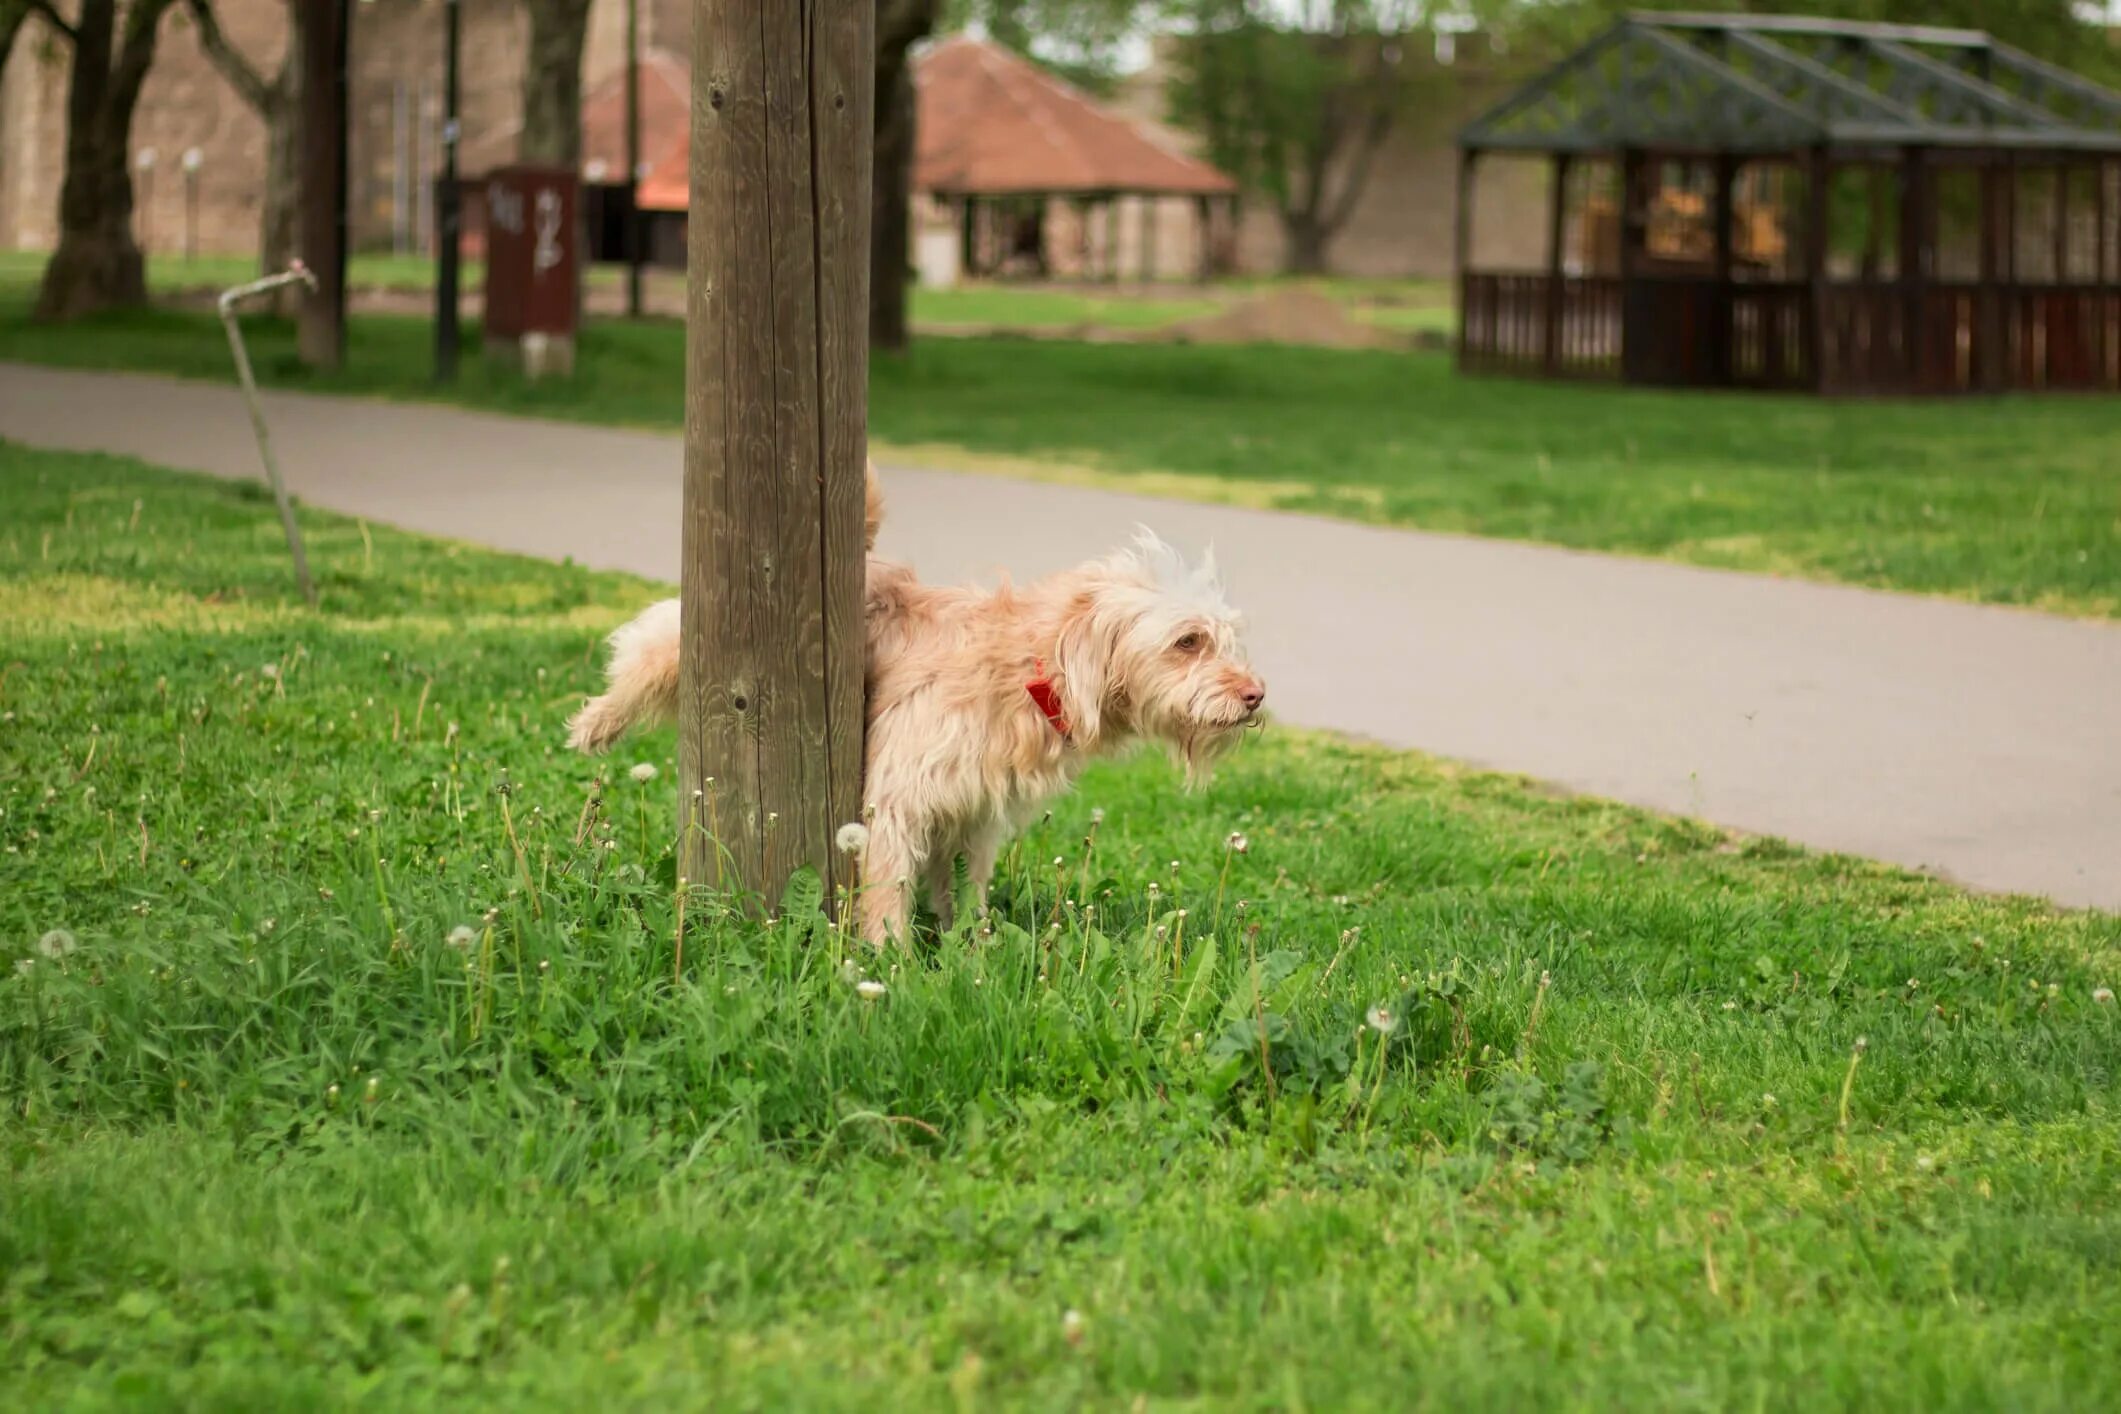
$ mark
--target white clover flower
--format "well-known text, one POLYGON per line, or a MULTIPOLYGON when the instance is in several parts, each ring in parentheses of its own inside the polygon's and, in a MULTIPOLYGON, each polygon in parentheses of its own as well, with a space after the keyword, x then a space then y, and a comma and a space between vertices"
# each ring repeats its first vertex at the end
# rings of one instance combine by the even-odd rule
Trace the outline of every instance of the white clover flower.
POLYGON ((642 762, 632 767, 629 773, 630 778, 636 782, 644 784, 653 780, 659 775, 658 769, 653 763, 642 762))
POLYGON ((78 945, 74 935, 64 928, 55 928, 42 935, 36 944, 37 952, 47 959, 56 960, 61 959, 74 952, 78 945))
POLYGON ((447 945, 460 951, 470 948, 476 940, 477 935, 474 929, 467 925, 460 924, 450 930, 447 936, 447 945))
POLYGON ((884 982, 873 979, 866 979, 857 983, 855 989, 858 995, 866 1001, 874 1001, 886 995, 888 988, 884 982))
POLYGON ((1932 1171, 1935 1166, 1935 1160, 1930 1154, 1919 1154, 1914 1161, 1915 1166, 1918 1171, 1927 1172, 1932 1171))
POLYGON ((1387 1007, 1381 1004, 1372 1007, 1366 1012, 1365 1019, 1370 1028, 1382 1035, 1389 1035, 1398 1025, 1398 1017, 1387 1007))
POLYGON ((869 841, 869 832, 866 826, 858 822, 849 822, 840 827, 835 837, 836 848, 842 853, 851 855, 860 853, 866 849, 869 841))

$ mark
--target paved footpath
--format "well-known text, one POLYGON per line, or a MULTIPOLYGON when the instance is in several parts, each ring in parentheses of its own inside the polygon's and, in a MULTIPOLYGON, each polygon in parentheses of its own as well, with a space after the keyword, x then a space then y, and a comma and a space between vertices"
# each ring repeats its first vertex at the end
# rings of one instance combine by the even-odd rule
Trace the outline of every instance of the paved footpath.
MULTIPOLYGON (((1251 624, 1253 648, 1278 717, 1540 777, 1565 787, 1940 872, 1982 888, 2045 894, 2063 903, 2121 910, 2121 626, 1559 550, 886 465, 890 510, 884 547, 934 579, 1050 571, 1120 542, 1138 521, 1191 550, 1212 541, 1251 624)), ((507 549, 676 578, 681 451, 677 437, 518 420, 441 408, 277 394, 267 400, 277 448, 296 494, 320 506, 507 549)), ((162 464, 245 478, 259 474, 244 409, 232 388, 0 364, 0 436, 36 445, 129 453, 162 464)))

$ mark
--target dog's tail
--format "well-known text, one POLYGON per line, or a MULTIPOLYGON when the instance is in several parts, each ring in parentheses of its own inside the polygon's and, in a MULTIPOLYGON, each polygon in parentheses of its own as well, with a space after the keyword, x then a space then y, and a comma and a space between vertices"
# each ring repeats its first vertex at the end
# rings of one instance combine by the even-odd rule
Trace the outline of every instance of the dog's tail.
MULTIPOLYGON (((680 602, 675 598, 656 603, 611 634, 606 692, 589 700, 568 722, 568 746, 592 756, 607 751, 624 733, 645 722, 665 720, 675 714, 679 686, 680 638, 680 602)), ((873 461, 866 468, 865 505, 865 549, 873 551, 882 520, 883 498, 873 461)))
POLYGON ((666 719, 674 713, 679 689, 680 633, 680 604, 676 598, 657 602, 612 634, 606 693, 589 700, 568 722, 568 745, 591 756, 608 750, 624 733, 643 722, 666 719))

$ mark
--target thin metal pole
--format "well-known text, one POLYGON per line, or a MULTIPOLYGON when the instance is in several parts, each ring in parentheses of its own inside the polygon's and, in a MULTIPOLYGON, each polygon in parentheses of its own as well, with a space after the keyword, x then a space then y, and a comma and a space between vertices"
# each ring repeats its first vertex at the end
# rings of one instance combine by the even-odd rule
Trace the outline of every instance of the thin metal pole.
POLYGON ((264 465, 293 560, 298 586, 306 602, 314 609, 318 600, 308 567, 303 541, 271 446, 269 433, 236 312, 239 302, 298 282, 314 292, 318 282, 313 273, 297 260, 287 271, 227 290, 218 299, 219 316, 224 324, 264 465))
POLYGON ((410 248, 411 127, 410 88, 402 79, 392 82, 392 158, 391 217, 393 254, 402 258, 410 248))
POLYGON ((639 205, 641 154, 641 112, 639 63, 638 0, 626 0, 626 36, 627 58, 625 75, 627 200, 624 232, 625 256, 628 267, 628 314, 636 320, 642 316, 644 303, 641 229, 642 225, 639 205))
POLYGON ((437 382, 454 382, 459 362, 459 304, 461 208, 457 160, 460 131, 460 0, 444 0, 445 36, 445 87, 437 252, 435 374, 437 382))

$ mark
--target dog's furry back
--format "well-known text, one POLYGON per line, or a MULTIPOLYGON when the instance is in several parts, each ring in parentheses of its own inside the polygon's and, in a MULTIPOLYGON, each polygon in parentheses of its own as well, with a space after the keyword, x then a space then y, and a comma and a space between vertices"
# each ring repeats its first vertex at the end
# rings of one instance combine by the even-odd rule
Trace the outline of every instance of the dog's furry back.
MULTIPOLYGON (((606 692, 588 701, 568 723, 570 748, 590 754, 602 754, 627 732, 642 723, 667 719, 675 713, 679 688, 680 638, 680 601, 674 598, 659 601, 615 631, 610 638, 611 654, 606 692)), ((865 505, 865 552, 874 549, 882 518, 882 495, 873 463, 866 470, 865 505)))

